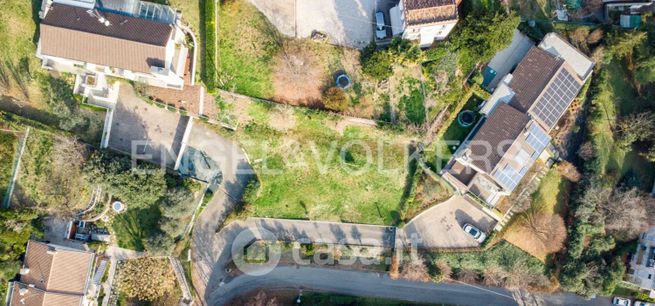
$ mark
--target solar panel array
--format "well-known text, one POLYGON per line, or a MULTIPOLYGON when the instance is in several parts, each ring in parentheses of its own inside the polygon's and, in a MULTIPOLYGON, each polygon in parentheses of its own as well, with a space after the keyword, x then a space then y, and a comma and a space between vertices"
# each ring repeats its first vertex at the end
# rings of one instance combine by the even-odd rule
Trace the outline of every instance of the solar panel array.
POLYGON ((533 122, 528 128, 528 135, 526 138, 526 142, 529 146, 533 148, 536 154, 539 155, 546 147, 550 141, 550 136, 543 131, 537 124, 533 122))
POLYGON ((575 79, 566 69, 562 69, 555 79, 547 89, 545 93, 537 100, 533 109, 534 115, 550 128, 554 127, 554 126, 576 96, 580 90, 581 86, 575 79))
MULTIPOLYGON (((523 176, 525 171, 520 172, 515 170, 508 163, 503 169, 496 171, 494 176, 506 189, 513 190, 518 184, 523 176)), ((524 169, 528 169, 525 166, 524 169)))

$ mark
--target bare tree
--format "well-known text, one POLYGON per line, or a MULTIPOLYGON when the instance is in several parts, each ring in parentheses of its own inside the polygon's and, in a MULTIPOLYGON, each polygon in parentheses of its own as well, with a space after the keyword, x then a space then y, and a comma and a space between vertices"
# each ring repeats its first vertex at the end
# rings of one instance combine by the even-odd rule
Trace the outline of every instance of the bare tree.
POLYGON ((559 162, 556 169, 557 169, 558 173, 572 182, 579 182, 582 177, 581 173, 578 170, 573 164, 565 160, 559 162))
POLYGON ((641 141, 650 139, 655 136, 655 113, 651 112, 641 112, 643 113, 631 114, 618 121, 618 144, 626 148, 636 141, 641 141))
POLYGON ((246 306, 277 306, 281 304, 278 302, 276 297, 269 298, 265 291, 261 290, 257 293, 257 294, 244 304, 246 306))
POLYGON ((518 221, 519 230, 524 236, 525 245, 523 246, 530 251, 538 254, 541 253, 549 254, 559 251, 563 246, 566 236, 566 229, 562 217, 556 214, 550 214, 544 213, 538 210, 530 209, 523 214, 518 221))
POLYGON ((591 141, 587 141, 580 146, 577 153, 579 157, 586 161, 590 160, 594 155, 594 151, 593 144, 591 141))
POLYGON ((479 275, 477 271, 470 269, 463 268, 457 272, 457 279, 460 281, 467 283, 476 283, 478 279, 479 275))
POLYGON ((501 287, 505 287, 505 279, 507 275, 503 270, 496 266, 491 266, 484 271, 483 276, 483 284, 487 286, 501 287))
POLYGON ((417 256, 402 264, 402 265, 399 277, 407 280, 425 282, 429 281, 428 269, 423 258, 417 256))
POLYGON ((603 38, 605 33, 604 32, 602 28, 597 28, 591 32, 587 38, 587 43, 591 45, 596 44, 603 38))
POLYGON ((627 240, 635 238, 642 232, 646 230, 649 224, 649 208, 655 205, 654 199, 635 188, 628 189, 620 188, 611 193, 606 191, 600 192, 601 196, 596 199, 599 201, 599 207, 603 212, 606 229, 615 234, 617 238, 627 240))

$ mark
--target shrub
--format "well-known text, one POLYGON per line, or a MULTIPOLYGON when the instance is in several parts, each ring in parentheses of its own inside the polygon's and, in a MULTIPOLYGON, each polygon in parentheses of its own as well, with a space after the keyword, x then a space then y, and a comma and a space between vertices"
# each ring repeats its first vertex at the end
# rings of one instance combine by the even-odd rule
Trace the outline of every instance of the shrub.
POLYGON ((118 287, 120 291, 128 297, 144 301, 153 301, 166 295, 173 292, 176 284, 174 274, 169 262, 167 259, 159 259, 145 258, 130 260, 122 263, 118 277, 118 287))
POLYGON ((347 97, 344 92, 340 89, 336 87, 332 87, 325 91, 323 99, 323 103, 325 107, 331 110, 338 111, 343 111, 347 109, 349 104, 347 97))
POLYGON ((364 73, 370 76, 379 81, 386 79, 392 75, 393 55, 389 52, 385 50, 380 51, 374 51, 370 54, 366 52, 363 52, 361 57, 362 69, 364 73))

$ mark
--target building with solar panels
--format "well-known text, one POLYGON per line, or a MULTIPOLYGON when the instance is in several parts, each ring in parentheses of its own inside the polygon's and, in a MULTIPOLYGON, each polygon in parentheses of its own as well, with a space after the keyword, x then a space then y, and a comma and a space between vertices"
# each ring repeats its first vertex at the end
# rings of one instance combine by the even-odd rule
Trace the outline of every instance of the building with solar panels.
POLYGON ((555 127, 592 73, 594 62, 556 34, 549 32, 538 46, 530 49, 513 73, 505 75, 491 97, 479 108, 483 118, 471 132, 445 168, 441 172, 442 176, 463 193, 470 193, 494 207, 499 199, 512 193, 524 176, 538 159, 548 159, 546 149, 551 142, 550 131, 555 127))

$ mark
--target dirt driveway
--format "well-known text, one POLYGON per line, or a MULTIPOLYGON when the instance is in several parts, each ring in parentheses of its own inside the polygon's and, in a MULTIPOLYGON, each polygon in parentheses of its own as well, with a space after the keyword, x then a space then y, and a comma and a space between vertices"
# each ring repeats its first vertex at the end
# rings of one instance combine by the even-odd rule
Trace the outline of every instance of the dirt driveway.
POLYGON ((405 225, 403 229, 398 231, 399 236, 406 241, 414 235, 420 239, 419 246, 425 248, 470 248, 480 246, 477 242, 462 230, 461 225, 465 223, 469 223, 477 227, 484 232, 489 234, 497 221, 483 211, 475 204, 471 203, 462 196, 456 195, 446 201, 435 206, 420 214, 405 225))
POLYGON ((304 38, 310 37, 313 31, 319 31, 327 34, 333 43, 340 45, 358 48, 364 48, 373 38, 373 17, 376 7, 376 0, 278 0, 274 1, 268 0, 248 0, 259 9, 278 30, 286 36, 304 38))
POLYGON ((174 166, 181 147, 181 141, 189 118, 149 104, 135 95, 133 88, 129 85, 122 83, 118 100, 114 111, 108 147, 111 149, 131 155, 136 158, 145 160, 171 168, 174 166))

